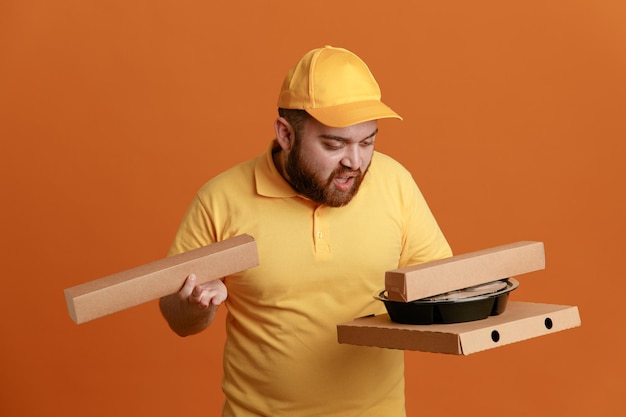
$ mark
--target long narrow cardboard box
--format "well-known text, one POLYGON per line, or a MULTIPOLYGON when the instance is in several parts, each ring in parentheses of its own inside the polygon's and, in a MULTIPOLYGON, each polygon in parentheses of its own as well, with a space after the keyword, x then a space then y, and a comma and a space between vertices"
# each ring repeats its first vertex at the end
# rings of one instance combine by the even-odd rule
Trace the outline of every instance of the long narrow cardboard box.
POLYGON ((78 324, 126 309, 177 292, 182 286, 187 276, 192 273, 196 275, 198 284, 230 275, 259 265, 256 242, 250 235, 240 235, 235 237, 197 249, 169 257, 118 273, 66 289, 65 294, 69 316, 78 324))
POLYGON ((485 283, 543 269, 545 269, 545 259, 544 246, 542 242, 522 241, 459 255, 444 259, 425 263, 385 272, 385 286, 389 300, 407 302, 485 283))
POLYGON ((361 318, 337 326, 338 343, 385 348, 462 355, 466 355, 545 335, 580 326, 581 322, 577 306, 570 306, 524 302, 509 302, 506 310, 500 316, 491 316, 486 319, 471 322, 448 324, 416 325, 403 324, 392 322, 387 314, 361 318))

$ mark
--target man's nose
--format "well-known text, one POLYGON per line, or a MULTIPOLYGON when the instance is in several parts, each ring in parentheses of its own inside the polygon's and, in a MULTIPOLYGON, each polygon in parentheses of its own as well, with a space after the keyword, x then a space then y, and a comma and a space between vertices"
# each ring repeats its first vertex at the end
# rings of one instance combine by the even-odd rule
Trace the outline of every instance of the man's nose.
POLYGON ((343 167, 349 168, 353 170, 357 170, 361 168, 362 158, 358 146, 348 146, 343 157, 340 162, 343 167))

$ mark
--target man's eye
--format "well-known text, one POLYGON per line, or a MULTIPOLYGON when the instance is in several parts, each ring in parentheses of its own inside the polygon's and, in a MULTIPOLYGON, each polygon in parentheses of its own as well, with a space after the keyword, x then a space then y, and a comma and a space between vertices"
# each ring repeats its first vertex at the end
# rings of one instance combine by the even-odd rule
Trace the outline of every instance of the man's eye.
POLYGON ((341 149, 343 145, 339 143, 340 144, 334 144, 329 143, 325 144, 325 147, 330 150, 337 150, 341 149))

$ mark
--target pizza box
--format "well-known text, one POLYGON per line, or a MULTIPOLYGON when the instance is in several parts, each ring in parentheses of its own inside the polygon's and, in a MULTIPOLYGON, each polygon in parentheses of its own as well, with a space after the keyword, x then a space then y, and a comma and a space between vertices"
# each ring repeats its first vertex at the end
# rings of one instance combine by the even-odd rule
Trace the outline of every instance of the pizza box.
POLYGON ((573 306, 514 301, 510 301, 503 313, 480 320, 460 323, 417 325, 392 322, 388 314, 363 317, 337 326, 338 343, 384 348, 461 355, 466 355, 507 345, 513 343, 570 329, 581 325, 578 308, 573 306))
POLYGON ((187 278, 192 273, 196 275, 198 284, 221 278, 259 265, 256 241, 250 236, 244 234, 193 250, 165 258, 121 272, 75 286, 64 290, 69 315, 75 323, 79 324, 178 292, 187 278))
POLYGON ((385 286, 388 300, 395 301, 408 302, 448 292, 539 270, 545 269, 544 242, 526 241, 521 241, 459 255, 385 272, 385 286))

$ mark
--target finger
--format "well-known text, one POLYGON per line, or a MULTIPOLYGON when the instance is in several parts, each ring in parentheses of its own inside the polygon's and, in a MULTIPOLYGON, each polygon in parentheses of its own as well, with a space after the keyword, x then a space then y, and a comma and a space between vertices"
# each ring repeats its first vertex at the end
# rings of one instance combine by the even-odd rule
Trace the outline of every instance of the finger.
POLYGON ((210 304, 216 306, 222 304, 227 298, 227 288, 221 280, 212 280, 202 285, 203 288, 208 296, 210 304))
POLYGON ((192 292, 188 298, 189 303, 197 303, 201 302, 204 297, 205 299, 205 295, 206 291, 200 286, 195 286, 192 291, 192 292))
POLYGON ((179 292, 179 296, 181 300, 189 299, 196 285, 196 278, 195 274, 190 274, 185 281, 183 286, 179 292))
POLYGON ((212 297, 211 302, 212 305, 216 305, 216 306, 221 304, 226 300, 227 296, 228 295, 224 292, 216 292, 216 294, 212 297))
POLYGON ((219 288, 205 288, 201 286, 196 286, 188 300, 189 303, 194 304, 201 308, 206 309, 212 306, 216 307, 220 305, 226 298, 226 292, 219 288))

